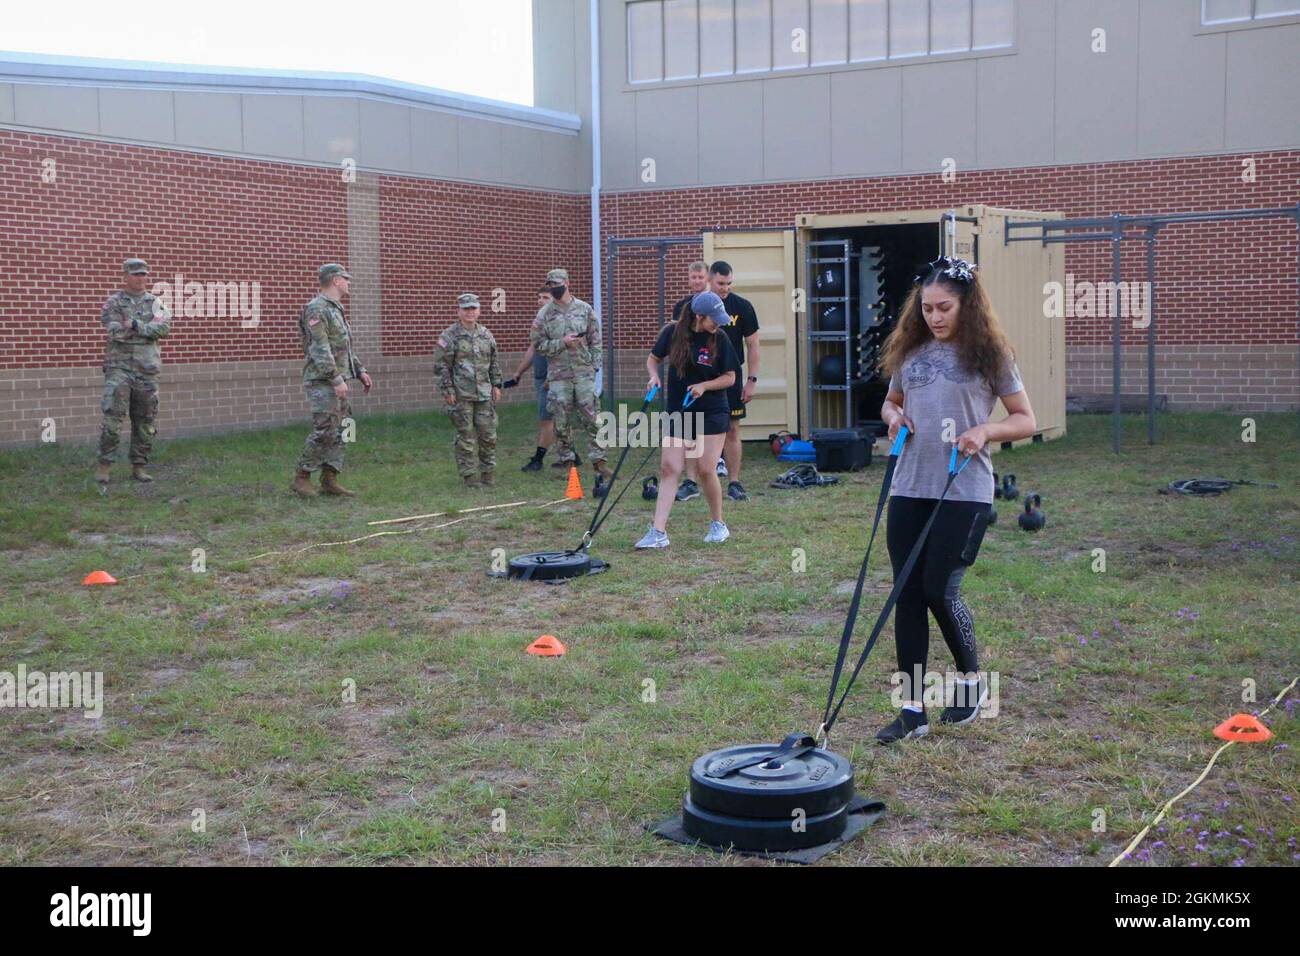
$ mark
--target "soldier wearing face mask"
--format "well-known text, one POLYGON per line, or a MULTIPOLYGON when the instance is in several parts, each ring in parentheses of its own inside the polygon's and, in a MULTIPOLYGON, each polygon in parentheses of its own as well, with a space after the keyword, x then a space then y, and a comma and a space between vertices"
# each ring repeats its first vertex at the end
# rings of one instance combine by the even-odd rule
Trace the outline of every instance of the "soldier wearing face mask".
POLYGON ((578 447, 579 439, 585 437, 589 458, 596 472, 595 497, 604 497, 611 474, 606 459, 606 451, 598 442, 596 374, 601 367, 602 347, 599 321, 591 305, 571 295, 567 270, 554 269, 547 273, 545 281, 553 299, 539 310, 531 328, 530 340, 537 354, 545 357, 548 363, 547 380, 548 407, 554 419, 557 440, 571 455, 578 447))

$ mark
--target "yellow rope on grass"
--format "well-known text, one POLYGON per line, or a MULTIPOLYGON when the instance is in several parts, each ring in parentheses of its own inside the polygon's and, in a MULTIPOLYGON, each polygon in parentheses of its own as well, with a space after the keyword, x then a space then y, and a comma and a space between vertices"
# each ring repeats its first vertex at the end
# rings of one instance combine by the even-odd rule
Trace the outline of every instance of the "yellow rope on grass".
MULTIPOLYGON (((319 548, 343 546, 385 536, 407 535, 430 530, 439 530, 460 523, 482 512, 525 505, 526 500, 499 505, 478 507, 457 512, 463 516, 451 521, 436 525, 423 525, 415 528, 393 531, 374 532, 363 536, 340 541, 315 543, 292 549, 268 551, 250 557, 233 559, 232 563, 258 560, 268 557, 297 554, 319 548)), ((432 517, 444 516, 450 512, 410 517, 367 523, 370 525, 396 523, 432 517)), ((142 572, 118 578, 119 582, 145 576, 153 572, 142 572)), ((568 499, 562 498, 537 506, 543 508, 562 503, 568 499)))
MULTIPOLYGON (((1200 775, 1185 789, 1162 806, 1155 818, 1138 833, 1124 850, 1108 864, 1108 868, 1116 866, 1124 859, 1128 858, 1153 827, 1161 821, 1174 804, 1196 788, 1208 775, 1220 755, 1239 741, 1228 741, 1215 752, 1200 775)), ((1300 675, 1281 691, 1265 709, 1258 716, 1262 717, 1300 682, 1300 675)))

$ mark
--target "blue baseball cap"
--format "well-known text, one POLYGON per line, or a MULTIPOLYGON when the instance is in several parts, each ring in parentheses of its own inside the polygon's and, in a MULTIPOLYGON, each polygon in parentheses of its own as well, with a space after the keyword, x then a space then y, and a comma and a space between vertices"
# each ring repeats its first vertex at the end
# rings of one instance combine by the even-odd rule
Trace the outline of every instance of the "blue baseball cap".
POLYGON ((697 294, 691 301, 692 313, 710 318, 717 324, 721 326, 728 326, 731 322, 731 318, 728 314, 722 299, 715 293, 711 291, 707 291, 697 294))

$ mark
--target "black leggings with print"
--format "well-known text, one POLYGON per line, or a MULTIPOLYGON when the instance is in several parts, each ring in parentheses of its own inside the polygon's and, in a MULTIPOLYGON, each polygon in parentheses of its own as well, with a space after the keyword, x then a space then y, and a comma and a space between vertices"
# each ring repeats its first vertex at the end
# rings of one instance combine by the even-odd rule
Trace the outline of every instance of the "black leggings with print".
MULTIPOLYGON (((905 678, 901 687, 903 700, 921 701, 924 688, 915 684, 915 676, 925 674, 929 643, 928 612, 935 617, 959 672, 969 674, 978 670, 974 623, 970 610, 960 596, 960 586, 966 568, 974 561, 983 531, 983 521, 976 518, 981 511, 986 515, 991 505, 975 502, 945 500, 895 608, 895 622, 898 668, 905 678)), ((888 509, 887 544, 896 579, 922 530, 937 505, 938 500, 890 496, 888 509)))

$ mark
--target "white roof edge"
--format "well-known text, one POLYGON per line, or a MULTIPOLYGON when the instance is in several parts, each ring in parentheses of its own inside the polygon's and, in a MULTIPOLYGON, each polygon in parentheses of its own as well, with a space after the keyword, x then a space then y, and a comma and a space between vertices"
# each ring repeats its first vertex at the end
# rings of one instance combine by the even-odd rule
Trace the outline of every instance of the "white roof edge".
POLYGON ((500 101, 362 74, 299 71, 255 68, 219 67, 0 51, 0 81, 68 82, 80 85, 101 84, 200 88, 257 93, 353 94, 445 109, 574 132, 581 130, 581 118, 575 114, 500 101))

